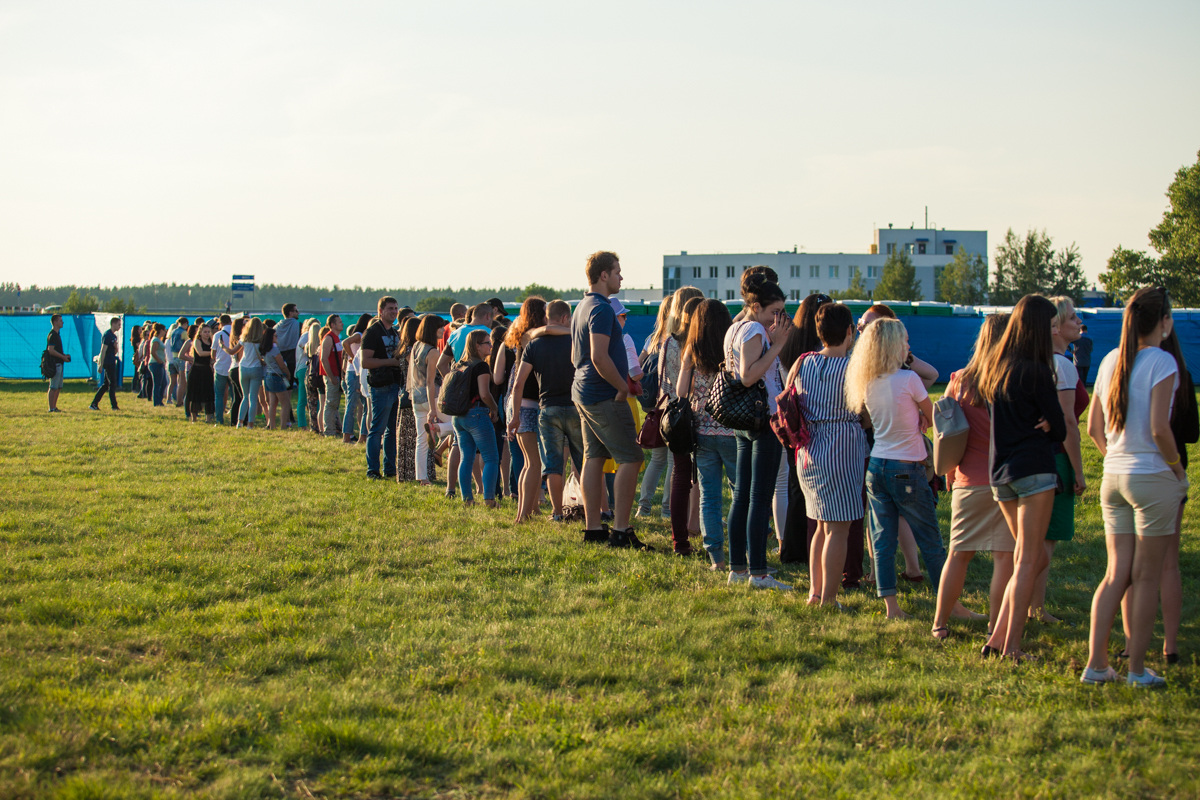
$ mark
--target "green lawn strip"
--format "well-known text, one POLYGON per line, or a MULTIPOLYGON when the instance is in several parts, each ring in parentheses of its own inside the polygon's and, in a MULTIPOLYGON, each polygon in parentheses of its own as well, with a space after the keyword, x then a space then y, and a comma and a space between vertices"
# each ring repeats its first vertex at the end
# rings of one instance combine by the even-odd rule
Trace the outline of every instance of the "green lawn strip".
MULTIPOLYGON (((673 559, 664 522, 638 524, 659 554, 619 552, 582 544, 575 526, 511 525, 514 507, 465 509, 434 489, 364 481, 362 450, 297 432, 237 431, 187 424, 176 409, 156 409, 122 394, 122 412, 86 412, 87 387, 69 382, 59 415, 46 415, 39 384, 0 382, 0 468, 9 479, 0 514, 0 797, 212 796, 615 797, 779 797, 884 795, 1139 797, 1200 794, 1200 706, 1196 681, 1198 554, 1195 520, 1184 520, 1184 610, 1180 666, 1166 669, 1156 648, 1148 663, 1171 680, 1166 693, 1080 685, 1091 594, 1106 565, 1098 499, 1101 460, 1088 444, 1089 486, 1078 511, 1076 541, 1058 547, 1047 604, 1063 625, 1029 624, 1027 648, 1045 661, 1020 667, 978 659, 984 625, 956 621, 944 646, 928 636, 934 597, 928 584, 900 589, 912 622, 888 622, 871 593, 847 592, 848 614, 805 608, 804 596, 732 590, 700 560, 673 559)), ((985 610, 991 559, 983 553, 972 563, 964 603, 985 610)), ((807 569, 783 565, 779 577, 806 589, 807 569)))

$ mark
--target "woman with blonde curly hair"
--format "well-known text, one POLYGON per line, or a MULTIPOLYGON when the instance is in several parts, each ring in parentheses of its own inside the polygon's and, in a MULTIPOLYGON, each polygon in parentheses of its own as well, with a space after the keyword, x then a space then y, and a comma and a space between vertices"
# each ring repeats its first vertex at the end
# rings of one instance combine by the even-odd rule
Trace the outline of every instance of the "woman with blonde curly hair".
POLYGON ((866 477, 878 596, 884 599, 889 619, 909 617, 897 604, 895 560, 901 516, 910 524, 934 585, 939 585, 945 555, 935 511, 935 499, 925 476, 926 447, 923 432, 932 417, 932 404, 920 377, 910 370, 901 369, 909 353, 907 330, 899 320, 880 319, 866 328, 852 354, 845 377, 846 407, 851 413, 865 413, 876 430, 866 477))

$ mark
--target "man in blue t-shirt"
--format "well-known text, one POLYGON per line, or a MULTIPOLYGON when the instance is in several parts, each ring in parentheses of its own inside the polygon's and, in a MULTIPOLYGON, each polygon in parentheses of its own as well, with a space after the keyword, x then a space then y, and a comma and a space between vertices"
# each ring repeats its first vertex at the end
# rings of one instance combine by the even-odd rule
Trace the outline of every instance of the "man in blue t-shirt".
POLYGON ((461 326, 452 332, 447 339, 447 346, 443 350, 438 362, 437 368, 440 374, 445 375, 451 370, 453 363, 461 359, 468 335, 472 332, 477 330, 490 331, 494 312, 492 307, 486 303, 481 303, 469 309, 467 315, 468 323, 461 326))
POLYGON ((90 410, 99 411, 98 403, 106 392, 108 392, 112 409, 119 410, 115 394, 118 378, 119 352, 119 338, 117 334, 121 326, 121 320, 118 316, 110 319, 110 330, 104 334, 97 364, 102 374, 100 386, 90 406, 90 410))
POLYGON ((607 541, 610 546, 650 549, 639 541, 629 523, 643 453, 636 440, 637 433, 632 412, 628 404, 628 365, 621 327, 608 297, 618 292, 622 281, 619 257, 614 253, 600 250, 589 257, 586 269, 589 291, 576 307, 571 323, 572 355, 575 373, 571 396, 579 412, 584 442, 584 461, 582 485, 585 515, 584 541, 607 541), (610 532, 600 521, 601 492, 605 491, 603 467, 609 457, 617 463, 617 470, 614 487, 614 529, 610 532))

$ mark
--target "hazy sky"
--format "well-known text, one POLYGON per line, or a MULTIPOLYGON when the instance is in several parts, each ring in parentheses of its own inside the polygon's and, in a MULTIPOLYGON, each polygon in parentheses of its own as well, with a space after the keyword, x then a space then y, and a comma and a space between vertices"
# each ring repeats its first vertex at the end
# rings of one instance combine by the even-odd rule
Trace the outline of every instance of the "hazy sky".
POLYGON ((1163 193, 1179 166, 1195 162, 1200 145, 1200 2, 799 3, 241 2, 0 2, 0 279, 48 285, 67 283, 226 282, 232 273, 254 273, 259 282, 380 286, 582 285, 585 256, 602 247, 620 252, 628 286, 660 285, 664 253, 725 251, 866 252, 875 226, 921 224, 926 203, 937 226, 988 230, 992 251, 1007 229, 1046 228, 1057 244, 1079 243, 1088 276, 1096 276, 1117 243, 1141 250, 1166 205, 1163 193))

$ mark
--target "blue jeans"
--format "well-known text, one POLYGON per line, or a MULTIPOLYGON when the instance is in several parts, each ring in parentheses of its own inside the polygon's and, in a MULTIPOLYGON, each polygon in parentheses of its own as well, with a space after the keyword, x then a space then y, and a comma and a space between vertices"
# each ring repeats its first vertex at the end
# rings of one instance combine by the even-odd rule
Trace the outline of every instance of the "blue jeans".
POLYGON ((479 405, 472 408, 466 415, 453 417, 453 424, 461 455, 458 474, 459 485, 464 502, 470 502, 473 498, 472 474, 476 453, 480 454, 483 460, 482 479, 485 500, 494 500, 499 467, 499 455, 496 448, 495 430, 486 406, 479 405))
POLYGON ((239 410, 238 425, 253 425, 256 420, 259 409, 259 389, 262 385, 264 373, 261 367, 254 368, 242 367, 239 371, 239 381, 242 389, 243 401, 239 410))
POLYGON ((732 481, 736 473, 737 447, 735 437, 723 435, 701 435, 697 437, 695 456, 700 488, 700 520, 704 546, 713 563, 725 563, 724 551, 723 474, 732 481))
POLYGON ((896 595, 896 578, 895 557, 898 540, 899 516, 907 520, 929 571, 931 584, 936 592, 946 556, 936 515, 933 493, 926 479, 924 463, 871 458, 868 465, 866 480, 870 513, 870 532, 874 548, 875 573, 878 597, 896 595))
POLYGON ((358 372, 346 374, 345 386, 346 405, 342 423, 342 430, 344 434, 353 434, 355 427, 355 417, 362 400, 360 393, 360 376, 358 372))
POLYGON ((773 500, 783 447, 773 432, 768 430, 752 440, 741 434, 736 435, 736 466, 732 502, 727 523, 728 527, 730 556, 729 565, 731 570, 742 572, 747 567, 747 549, 749 552, 749 570, 752 576, 767 575, 766 544, 769 534, 768 523, 773 511, 773 500))
POLYGON ((369 387, 370 397, 370 424, 367 435, 366 454, 368 477, 381 477, 380 468, 380 450, 383 449, 383 474, 387 477, 395 477, 397 471, 396 464, 396 443, 399 395, 399 386, 394 383, 383 387, 369 387))
POLYGON ((154 406, 162 406, 164 395, 169 381, 165 365, 157 362, 152 362, 150 365, 153 387, 152 396, 154 406))
POLYGON ((543 475, 555 474, 561 476, 568 474, 563 463, 563 451, 564 445, 569 447, 571 458, 576 468, 582 469, 583 459, 583 436, 579 414, 573 405, 567 406, 551 406, 541 409, 538 421, 538 443, 543 475))
POLYGON ((525 465, 525 458, 524 454, 516 440, 509 441, 510 461, 510 491, 515 495, 519 495, 520 485, 520 477, 525 465))
POLYGON ((232 394, 230 377, 227 375, 214 374, 214 393, 215 399, 216 421, 217 425, 224 425, 224 420, 225 403, 227 395, 232 394))

